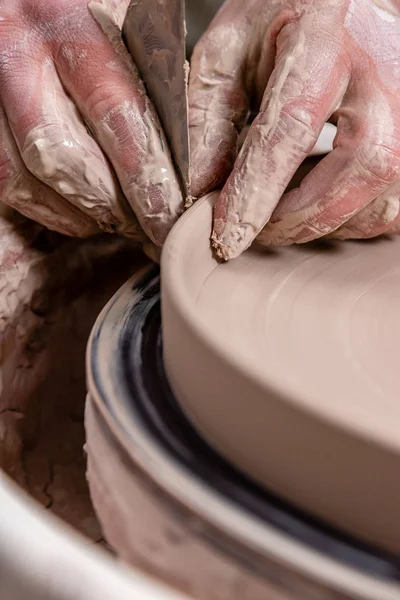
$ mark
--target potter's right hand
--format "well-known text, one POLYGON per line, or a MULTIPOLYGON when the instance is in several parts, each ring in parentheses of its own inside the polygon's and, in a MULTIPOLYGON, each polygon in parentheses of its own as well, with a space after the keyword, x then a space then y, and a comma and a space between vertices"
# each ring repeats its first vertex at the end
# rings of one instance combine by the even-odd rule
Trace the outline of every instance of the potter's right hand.
POLYGON ((189 87, 192 165, 192 194, 196 196, 223 185, 215 210, 213 242, 218 254, 226 259, 238 256, 262 230, 260 240, 267 244, 302 243, 328 234, 338 237, 368 237, 400 229, 400 3, 387 0, 227 0, 194 51, 189 87), (324 124, 330 118, 338 125, 333 151, 316 166, 296 189, 282 196, 295 171, 313 147, 324 124), (240 153, 236 159, 237 136, 252 108, 258 111, 240 153))
POLYGON ((121 40, 120 28, 130 0, 0 0, 0 200, 48 227, 70 235, 85 236, 101 229, 135 237, 141 228, 155 244, 161 245, 180 211, 181 193, 174 172, 167 145, 154 116, 135 68, 121 40))

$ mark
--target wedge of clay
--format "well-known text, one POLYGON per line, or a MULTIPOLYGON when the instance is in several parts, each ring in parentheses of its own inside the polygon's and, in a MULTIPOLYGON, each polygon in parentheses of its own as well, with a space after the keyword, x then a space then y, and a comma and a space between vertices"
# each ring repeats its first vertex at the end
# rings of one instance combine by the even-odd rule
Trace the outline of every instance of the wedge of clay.
POLYGON ((162 257, 162 310, 165 368, 176 398, 189 418, 205 439, 225 457, 262 485, 302 509, 352 535, 392 552, 400 553, 400 405, 398 399, 400 380, 397 351, 400 328, 398 301, 400 286, 400 239, 384 239, 366 243, 347 242, 322 248, 296 246, 272 251, 254 248, 232 262, 220 264, 209 247, 214 193, 200 201, 182 217, 168 238, 162 257))

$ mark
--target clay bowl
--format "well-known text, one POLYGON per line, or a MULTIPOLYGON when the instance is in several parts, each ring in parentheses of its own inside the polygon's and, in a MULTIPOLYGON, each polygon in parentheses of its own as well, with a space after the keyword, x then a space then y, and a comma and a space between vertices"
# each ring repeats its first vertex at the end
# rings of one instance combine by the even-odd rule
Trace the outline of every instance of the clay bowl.
POLYGON ((221 455, 255 481, 307 513, 359 539, 395 554, 400 554, 400 404, 397 397, 400 384, 397 347, 400 331, 398 304, 400 285, 400 239, 381 239, 376 242, 294 247, 271 251, 255 247, 236 260, 222 264, 215 259, 209 242, 214 196, 210 195, 195 205, 176 225, 165 246, 162 263, 162 310, 165 369, 176 399, 195 428, 221 455))
MULTIPOLYGON (((107 540, 124 561, 140 566, 195 598, 205 600, 282 598, 296 600, 307 598, 382 600, 397 600, 400 594, 398 561, 393 557, 350 538, 296 509, 254 482, 217 453, 196 431, 180 408, 165 376, 161 331, 159 271, 154 267, 129 280, 102 311, 92 332, 87 355, 87 368, 89 393, 86 410, 88 480, 94 505, 107 540)), ((169 243, 164 274, 163 327, 169 349, 175 344, 180 344, 184 330, 177 328, 179 317, 174 316, 174 299, 165 278, 169 276, 169 260, 174 261, 174 243, 169 243)), ((210 206, 205 200, 191 214, 210 217, 210 206)), ((193 336, 194 343, 186 355, 201 358, 201 346, 193 336)), ((166 352, 168 370, 172 375, 174 360, 166 352)), ((181 367, 184 372, 190 363, 181 353, 181 367)), ((194 239, 189 251, 203 244, 194 239)), ((188 405, 181 395, 180 403, 185 409, 188 405)), ((185 272, 189 285, 193 274, 185 272)), ((197 332, 194 327, 185 331, 197 332)))

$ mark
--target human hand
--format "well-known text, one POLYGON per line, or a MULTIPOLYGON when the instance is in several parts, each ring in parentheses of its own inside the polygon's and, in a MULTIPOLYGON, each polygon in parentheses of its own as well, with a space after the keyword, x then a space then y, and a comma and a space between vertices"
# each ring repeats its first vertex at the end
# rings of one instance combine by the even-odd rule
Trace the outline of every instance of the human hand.
POLYGON ((192 158, 192 194, 199 196, 225 182, 215 208, 212 241, 219 256, 228 259, 238 256, 257 237, 264 244, 301 243, 330 234, 334 237, 369 237, 400 229, 399 201, 400 197, 400 16, 390 0, 359 0, 248 0, 227 0, 194 51, 189 91, 192 158), (285 195, 285 189, 299 165, 312 149, 324 124, 329 118, 338 125, 333 151, 318 164, 296 189, 285 195), (258 112, 236 160, 237 135, 247 120, 253 99, 258 112))
POLYGON ((160 246, 180 212, 182 197, 165 138, 154 110, 146 96, 143 84, 121 40, 120 28, 130 0, 0 0, 0 200, 12 206, 25 215, 51 228, 70 235, 85 236, 102 229, 136 237, 141 226, 155 244, 160 246))

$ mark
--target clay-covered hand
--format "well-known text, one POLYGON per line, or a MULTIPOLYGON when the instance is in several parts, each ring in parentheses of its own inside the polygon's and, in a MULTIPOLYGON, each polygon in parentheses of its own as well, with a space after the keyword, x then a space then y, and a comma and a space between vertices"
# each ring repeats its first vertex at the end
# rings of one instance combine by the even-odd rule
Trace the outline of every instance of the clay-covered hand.
POLYGON ((399 202, 400 198, 400 15, 393 0, 227 0, 194 52, 190 82, 190 114, 192 157, 192 193, 199 196, 225 182, 215 209, 213 243, 219 255, 226 259, 238 256, 260 232, 259 241, 268 244, 301 243, 330 234, 339 237, 369 237, 400 228, 399 202), (312 149, 324 124, 329 119, 338 124, 333 150, 314 168, 297 189, 281 196, 297 168, 312 149), (238 134, 254 108, 259 110, 238 157, 236 151, 238 134))
POLYGON ((101 229, 131 236, 138 234, 140 225, 154 243, 160 246, 179 213, 182 199, 165 139, 134 66, 122 42, 120 30, 129 0, 7 0, 0 0, 0 199, 26 215, 53 229, 72 235, 85 236, 101 229))

